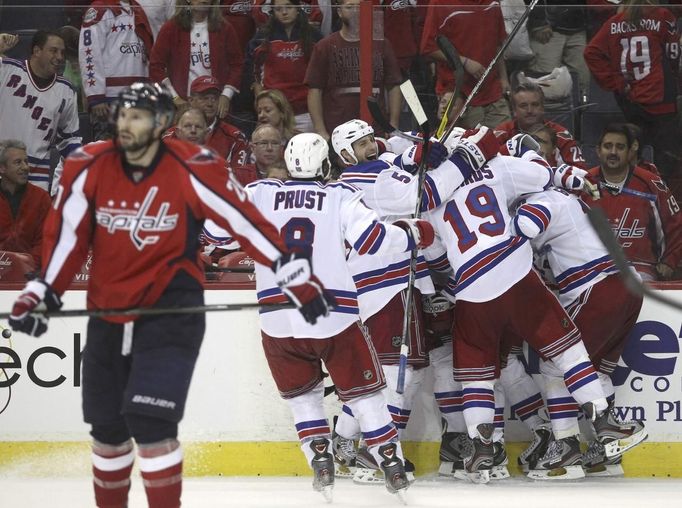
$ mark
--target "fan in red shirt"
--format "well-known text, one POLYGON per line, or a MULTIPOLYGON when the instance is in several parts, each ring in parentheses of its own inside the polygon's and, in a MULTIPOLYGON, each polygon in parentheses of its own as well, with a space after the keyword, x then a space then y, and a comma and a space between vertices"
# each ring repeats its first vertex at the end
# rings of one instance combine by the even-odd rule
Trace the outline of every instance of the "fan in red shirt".
POLYGON ((605 128, 597 149, 601 165, 589 170, 589 175, 599 182, 600 198, 590 204, 604 210, 628 258, 644 280, 669 280, 682 258, 682 216, 678 204, 661 177, 637 165, 632 165, 633 136, 625 124, 611 124, 605 128))
MULTIPOLYGON (((46 223, 41 276, 29 282, 13 306, 9 322, 14 330, 37 336, 47 332, 47 319, 38 306, 44 304, 49 312, 61 308, 61 296, 91 249, 93 258, 87 297, 89 309, 194 307, 203 305, 203 273, 199 261, 198 231, 206 218, 231 231, 254 261, 272 267, 283 293, 290 294, 306 320, 312 323, 330 311, 324 289, 312 275, 309 261, 289 253, 274 226, 251 204, 241 186, 231 178, 213 152, 182 141, 159 138, 175 114, 171 95, 156 84, 135 83, 122 91, 114 107, 118 139, 87 145, 69 157, 46 223)), ((188 390, 206 326, 204 313, 161 315, 91 317, 88 323, 87 345, 82 356, 83 413, 85 421, 91 425, 95 505, 117 507, 127 506, 131 472, 135 456, 133 438, 138 445, 139 465, 150 508, 180 507, 183 453, 178 440, 178 424, 183 417, 188 390)))
POLYGON ((563 125, 544 119, 544 94, 540 85, 528 82, 518 84, 511 97, 513 119, 502 123, 495 127, 494 133, 502 144, 519 133, 527 133, 532 136, 536 133, 532 130, 539 124, 543 124, 553 130, 556 136, 556 143, 552 154, 544 154, 547 161, 554 167, 564 164, 568 164, 583 169, 587 169, 581 150, 570 132, 563 125))
POLYGON ((679 37, 676 18, 668 9, 652 5, 637 5, 627 4, 623 11, 609 18, 589 43, 584 52, 585 61, 598 84, 604 89, 612 91, 628 122, 638 125, 643 129, 643 144, 653 146, 655 163, 665 176, 677 171, 679 149, 676 112, 677 83, 676 79, 679 55, 679 37))

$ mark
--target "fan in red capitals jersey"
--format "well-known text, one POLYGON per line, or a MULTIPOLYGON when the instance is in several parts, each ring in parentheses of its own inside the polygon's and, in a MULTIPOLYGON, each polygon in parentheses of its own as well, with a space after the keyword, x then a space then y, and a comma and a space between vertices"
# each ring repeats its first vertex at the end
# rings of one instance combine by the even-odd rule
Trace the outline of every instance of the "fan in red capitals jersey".
MULTIPOLYGON (((159 139, 176 112, 170 94, 155 84, 136 83, 123 90, 114 106, 118 139, 86 146, 67 160, 62 181, 45 226, 41 277, 29 282, 12 309, 10 324, 14 330, 38 336, 47 330, 47 320, 40 310, 56 311, 61 307, 60 298, 91 248, 93 257, 92 274, 88 291, 88 307, 93 309, 203 306, 202 273, 199 262, 198 231, 207 217, 229 230, 256 261, 272 268, 282 290, 300 309, 305 319, 312 322, 329 312, 322 285, 310 273, 310 261, 288 253, 276 230, 246 198, 242 188, 224 171, 224 163, 210 151, 182 141, 159 139)), ((179 507, 182 481, 182 452, 177 436, 193 371, 205 329, 204 314, 164 314, 152 316, 116 316, 89 319, 87 346, 83 355, 83 408, 85 421, 91 425, 94 486, 97 507, 126 507, 134 455, 133 438, 138 444, 139 464, 150 508, 179 507)))
POLYGON ((678 168, 678 150, 676 108, 677 85, 676 78, 679 55, 679 37, 676 18, 668 9, 654 5, 653 1, 639 1, 629 0, 623 11, 608 19, 586 47, 584 53, 585 61, 598 84, 603 88, 613 92, 627 120, 642 127, 644 134, 642 143, 654 147, 655 162, 665 176, 678 168))
POLYGON ((682 217, 678 204, 661 177, 637 165, 632 167, 629 161, 633 145, 632 131, 624 124, 610 124, 603 132, 597 151, 601 165, 590 170, 590 175, 598 180, 601 198, 590 204, 604 210, 628 258, 644 280, 669 280, 682 258, 682 217))

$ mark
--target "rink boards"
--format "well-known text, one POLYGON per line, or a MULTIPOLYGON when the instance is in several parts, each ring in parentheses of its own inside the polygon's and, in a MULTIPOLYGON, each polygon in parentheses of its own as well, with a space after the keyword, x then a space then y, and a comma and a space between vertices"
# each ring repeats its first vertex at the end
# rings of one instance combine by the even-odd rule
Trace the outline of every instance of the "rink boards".
MULTIPOLYGON (((191 475, 280 475, 307 474, 288 408, 278 395, 261 350, 257 313, 253 311, 207 313, 207 332, 193 381, 180 436, 186 451, 186 472, 191 475)), ((86 318, 51 319, 49 332, 39 340, 18 334, 10 339, 0 338, 0 378, 0 471, 18 470, 38 475, 54 474, 54 464, 71 464, 70 470, 85 472, 89 469, 88 428, 81 420, 79 354, 85 343, 86 318)), ((682 477, 682 367, 679 354, 682 331, 682 313, 645 300, 641 314, 614 376, 618 389, 619 410, 622 417, 644 419, 650 434, 649 441, 625 457, 626 476, 682 477)), ((415 404, 405 440, 408 455, 420 471, 429 473, 437 469, 438 444, 440 439, 439 416, 431 394, 432 380, 429 376, 415 404)), ((205 292, 207 303, 255 302, 255 291, 226 289, 223 285, 205 292)), ((523 426, 513 420, 508 422, 506 432, 512 462, 529 436, 523 426)), ((64 296, 65 308, 82 308, 85 304, 85 291, 69 291, 64 296)), ((0 308, 9 310, 18 290, 0 291, 0 308)), ((682 301, 682 286, 669 284, 663 289, 667 295, 682 301)), ((326 400, 330 416, 339 411, 338 403, 330 396, 326 400)), ((536 366, 531 356, 530 369, 536 366)))

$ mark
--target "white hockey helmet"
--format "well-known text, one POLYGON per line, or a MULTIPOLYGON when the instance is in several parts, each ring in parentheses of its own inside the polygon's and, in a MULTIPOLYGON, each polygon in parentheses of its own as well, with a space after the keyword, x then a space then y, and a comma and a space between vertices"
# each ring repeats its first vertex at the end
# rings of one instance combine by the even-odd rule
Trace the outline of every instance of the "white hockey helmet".
POLYGON ((453 152, 459 143, 460 138, 465 133, 465 129, 458 127, 453 127, 452 131, 444 141, 443 144, 447 149, 449 153, 453 152))
POLYGON ((352 145, 356 141, 366 136, 374 133, 373 128, 363 120, 353 119, 342 124, 336 127, 332 133, 331 138, 333 149, 345 164, 350 165, 354 165, 358 163, 352 145), (345 149, 350 159, 346 158, 341 152, 345 149))
POLYGON ((294 136, 290 139, 285 148, 284 157, 287 169, 292 178, 307 179, 319 177, 328 178, 330 167, 330 163, 328 157, 328 144, 323 137, 315 133, 303 133, 294 136))

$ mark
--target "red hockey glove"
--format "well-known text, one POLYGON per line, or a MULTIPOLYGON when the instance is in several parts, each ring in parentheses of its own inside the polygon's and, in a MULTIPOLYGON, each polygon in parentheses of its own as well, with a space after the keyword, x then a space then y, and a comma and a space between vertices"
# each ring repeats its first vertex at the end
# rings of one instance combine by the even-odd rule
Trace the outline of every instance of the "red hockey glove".
POLYGON ((406 251, 412 250, 415 248, 422 249, 431 245, 435 239, 435 232, 433 227, 428 221, 417 219, 403 219, 393 222, 393 224, 405 230, 408 237, 408 247, 406 251))
POLYGON ((333 296, 324 287, 319 279, 312 274, 309 258, 297 253, 287 253, 273 263, 272 269, 275 274, 277 284, 283 293, 297 308, 307 322, 314 325, 319 317, 327 316, 331 308, 336 307, 336 302, 333 296))
POLYGON ((499 151, 500 145, 492 130, 484 126, 479 128, 466 130, 462 135, 454 151, 456 153, 460 153, 466 161, 474 170, 479 169, 487 163, 491 159, 497 155, 499 151))
POLYGON ((47 331, 48 318, 41 313, 46 311, 55 311, 61 308, 62 303, 59 297, 51 288, 48 284, 41 279, 36 279, 29 282, 13 305, 12 311, 8 321, 13 330, 25 333, 32 336, 38 337, 47 331))

